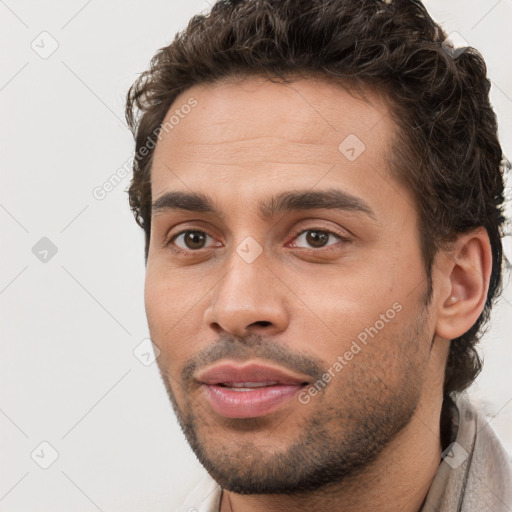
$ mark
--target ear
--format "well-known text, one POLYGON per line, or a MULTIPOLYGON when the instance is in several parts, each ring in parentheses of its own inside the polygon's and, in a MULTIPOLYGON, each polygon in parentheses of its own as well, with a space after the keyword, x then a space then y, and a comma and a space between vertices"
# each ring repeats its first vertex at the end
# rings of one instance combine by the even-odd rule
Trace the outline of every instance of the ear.
POLYGON ((438 288, 436 334, 446 339, 451 340, 461 336, 471 328, 477 320, 484 308, 486 302, 492 267, 492 251, 487 231, 481 227, 476 230, 459 236, 448 251, 441 250, 436 268, 438 281, 438 288))

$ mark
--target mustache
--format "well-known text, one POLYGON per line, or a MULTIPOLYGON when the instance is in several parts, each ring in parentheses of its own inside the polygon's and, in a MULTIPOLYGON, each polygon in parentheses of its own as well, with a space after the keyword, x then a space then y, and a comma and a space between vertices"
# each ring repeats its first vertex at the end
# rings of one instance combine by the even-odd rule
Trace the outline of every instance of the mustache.
POLYGON ((201 368, 212 364, 220 360, 228 358, 237 361, 243 361, 256 358, 277 364, 284 368, 306 374, 316 381, 322 378, 328 366, 324 361, 303 352, 292 352, 287 346, 256 334, 252 334, 247 337, 224 336, 204 349, 187 361, 180 374, 182 386, 187 389, 191 386, 195 372, 201 368))

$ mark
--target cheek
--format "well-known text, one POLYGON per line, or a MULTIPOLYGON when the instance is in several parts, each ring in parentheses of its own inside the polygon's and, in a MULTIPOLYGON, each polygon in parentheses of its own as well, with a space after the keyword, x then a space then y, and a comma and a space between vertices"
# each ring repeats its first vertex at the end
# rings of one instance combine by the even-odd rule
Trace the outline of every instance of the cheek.
POLYGON ((144 291, 146 312, 149 320, 152 323, 155 330, 163 330, 163 334, 167 331, 182 317, 185 322, 188 316, 187 311, 191 311, 193 307, 195 293, 191 286, 187 286, 187 281, 183 276, 183 272, 179 270, 169 268, 155 256, 148 264, 146 272, 145 285, 144 291))
POLYGON ((176 367, 187 357, 186 348, 191 345, 182 341, 191 333, 191 323, 198 320, 193 318, 194 308, 182 300, 184 295, 179 286, 171 279, 161 279, 161 274, 148 267, 146 274, 144 293, 146 314, 152 342, 160 349, 160 357, 167 367, 171 369, 176 367))
POLYGON ((342 366, 333 388, 338 396, 344 397, 349 389, 351 394, 362 400, 371 395, 386 397, 392 395, 399 395, 413 390, 417 392, 419 386, 425 377, 425 371, 429 356, 426 332, 416 332, 422 328, 417 321, 417 316, 411 316, 412 311, 401 310, 391 319, 392 313, 386 315, 387 310, 383 308, 383 313, 374 314, 367 318, 365 327, 355 326, 338 350, 331 351, 330 364, 334 364, 337 359, 342 366), (337 358, 341 355, 341 361, 337 358))
POLYGON ((348 362, 358 360, 358 365, 383 365, 390 369, 397 366, 410 350, 415 337, 414 328, 417 319, 424 286, 418 286, 417 276, 412 277, 407 273, 401 275, 404 268, 396 260, 393 266, 387 258, 381 257, 382 265, 389 267, 389 272, 382 272, 380 268, 375 271, 376 264, 363 265, 363 269, 352 268, 350 272, 345 270, 332 275, 325 275, 320 279, 295 279, 291 282, 300 283, 294 290, 296 296, 301 297, 305 306, 293 313, 297 323, 297 340, 301 340, 303 347, 330 365, 346 353, 348 362))
POLYGON ((167 307, 168 297, 164 280, 158 278, 158 273, 152 269, 149 265, 146 274, 144 292, 144 297, 146 313, 148 320, 149 327, 152 333, 158 333, 160 336, 160 330, 163 322, 168 316, 170 312, 167 307))

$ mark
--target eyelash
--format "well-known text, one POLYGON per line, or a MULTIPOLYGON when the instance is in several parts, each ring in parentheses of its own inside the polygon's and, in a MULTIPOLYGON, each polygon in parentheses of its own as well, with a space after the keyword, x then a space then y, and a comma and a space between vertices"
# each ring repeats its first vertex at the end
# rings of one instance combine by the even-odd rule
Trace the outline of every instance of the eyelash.
MULTIPOLYGON (((201 233, 211 237, 206 231, 198 229, 185 229, 168 237, 164 243, 164 247, 168 247, 175 253, 191 255, 209 248, 203 248, 195 250, 189 249, 183 249, 175 246, 173 242, 181 235, 191 232, 201 233)), ((340 242, 349 243, 350 239, 334 231, 317 227, 306 228, 300 228, 295 231, 293 235, 293 240, 305 233, 314 231, 324 233, 335 236, 340 242)), ((298 249, 308 253, 313 253, 321 252, 325 253, 336 249, 337 244, 335 243, 319 248, 310 248, 298 247, 298 249)))

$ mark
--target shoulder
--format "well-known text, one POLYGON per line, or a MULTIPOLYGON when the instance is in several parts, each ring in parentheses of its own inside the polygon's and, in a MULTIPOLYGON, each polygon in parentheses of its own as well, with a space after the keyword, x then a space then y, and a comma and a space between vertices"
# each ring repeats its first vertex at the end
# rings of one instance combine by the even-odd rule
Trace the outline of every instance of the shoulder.
POLYGON ((450 422, 453 428, 448 437, 449 443, 442 453, 442 459, 420 512, 450 512, 454 511, 465 512, 483 511, 494 512, 503 512, 512 510, 512 459, 501 443, 484 413, 478 410, 466 395, 462 394, 455 398, 450 406, 450 422))
POLYGON ((492 422, 464 395, 456 400, 458 408, 462 432, 458 433, 457 438, 466 443, 467 458, 465 466, 464 482, 462 502, 462 510, 477 510, 479 505, 485 507, 481 510, 498 511, 512 509, 512 462, 510 457, 492 427, 492 422))

